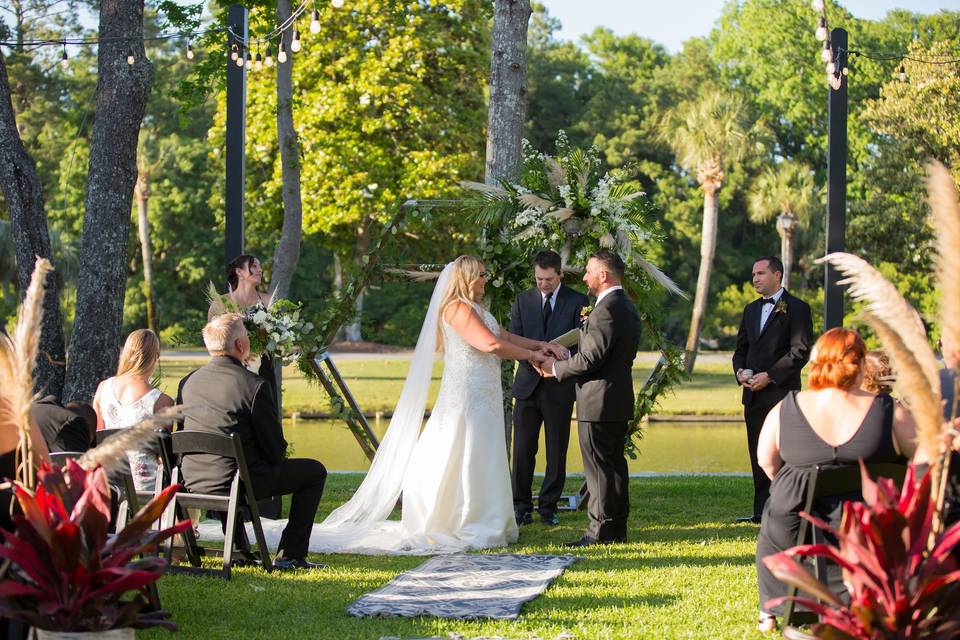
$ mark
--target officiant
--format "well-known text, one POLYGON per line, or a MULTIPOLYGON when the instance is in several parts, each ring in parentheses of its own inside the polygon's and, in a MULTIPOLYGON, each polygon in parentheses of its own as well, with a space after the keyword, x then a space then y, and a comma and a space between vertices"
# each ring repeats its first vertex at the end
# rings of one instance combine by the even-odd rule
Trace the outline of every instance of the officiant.
MULTIPOLYGON (((565 481, 566 459, 575 394, 574 380, 559 382, 552 378, 543 378, 527 361, 521 361, 517 370, 512 390, 515 401, 513 413, 514 425, 512 479, 514 509, 518 525, 530 524, 533 520, 532 485, 541 424, 544 428, 546 455, 546 473, 539 493, 538 510, 541 521, 550 526, 558 525, 557 506, 565 481)), ((560 255, 553 251, 545 250, 536 254, 533 267, 536 286, 518 295, 511 311, 509 332, 532 339, 550 341, 579 326, 581 309, 589 304, 585 295, 561 284, 562 264, 560 255)))

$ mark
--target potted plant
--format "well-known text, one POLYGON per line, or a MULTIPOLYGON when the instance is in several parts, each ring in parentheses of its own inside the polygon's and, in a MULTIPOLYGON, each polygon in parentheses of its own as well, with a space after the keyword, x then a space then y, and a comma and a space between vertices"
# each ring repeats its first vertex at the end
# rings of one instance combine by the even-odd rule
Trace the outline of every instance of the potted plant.
POLYGON ((10 566, 0 585, 0 615, 35 627, 38 638, 78 638, 83 637, 134 638, 134 629, 158 626, 173 630, 178 629, 163 611, 144 612, 148 602, 146 588, 164 574, 167 562, 163 559, 147 554, 166 538, 182 532, 191 526, 189 520, 160 531, 151 528, 180 486, 170 486, 154 498, 116 535, 108 535, 110 499, 106 473, 100 465, 88 471, 70 459, 64 468, 45 463, 38 469, 36 488, 32 491, 19 481, 12 484, 23 515, 14 515, 16 534, 5 533, 0 555, 10 566))
MULTIPOLYGON (((800 514, 816 526, 831 532, 838 540, 837 546, 827 544, 801 545, 767 557, 762 560, 777 578, 814 596, 793 599, 820 615, 820 622, 811 628, 812 637, 836 639, 946 639, 960 637, 960 562, 953 551, 960 540, 960 522, 939 536, 931 537, 936 502, 931 497, 929 472, 917 484, 913 465, 908 470, 902 494, 890 479, 874 482, 861 464, 863 502, 845 502, 839 531, 807 513, 800 514), (796 560, 796 556, 825 557, 840 566, 849 596, 849 605, 833 593, 796 560)), ((788 598, 777 598, 765 604, 772 608, 788 598)))

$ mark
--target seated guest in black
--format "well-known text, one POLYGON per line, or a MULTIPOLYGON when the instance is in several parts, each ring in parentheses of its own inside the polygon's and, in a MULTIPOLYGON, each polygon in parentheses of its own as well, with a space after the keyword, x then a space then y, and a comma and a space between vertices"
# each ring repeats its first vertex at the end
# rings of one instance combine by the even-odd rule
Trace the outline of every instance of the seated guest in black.
MULTIPOLYGON (((764 606, 768 600, 786 595, 788 587, 776 579, 763 563, 762 558, 794 546, 800 523, 799 512, 804 508, 809 470, 816 465, 857 465, 862 458, 867 463, 904 463, 915 451, 915 424, 909 411, 886 394, 877 395, 861 389, 866 351, 864 343, 857 331, 835 327, 822 335, 811 352, 810 391, 791 391, 768 415, 761 431, 758 448, 758 461, 772 481, 770 497, 763 513, 756 555, 760 609, 759 630, 768 632, 776 628, 776 616, 783 614, 782 606, 770 610, 764 606)), ((829 496, 815 505, 814 513, 838 527, 843 500, 862 499, 859 495, 829 496)), ((830 567, 828 582, 834 592, 843 593, 843 585, 836 567, 830 567)))
POLYGON ((36 422, 50 452, 85 452, 91 446, 96 428, 96 415, 91 406, 84 403, 72 402, 62 407, 54 396, 49 395, 34 402, 31 408, 31 415, 36 422))
MULTIPOLYGON (((180 382, 177 403, 184 405, 183 430, 223 434, 239 433, 257 499, 278 495, 292 494, 289 521, 282 534, 275 563, 278 568, 301 568, 316 566, 306 561, 309 538, 326 477, 326 470, 319 461, 308 459, 285 459, 286 445, 272 390, 264 379, 243 367, 250 354, 249 339, 239 314, 224 314, 213 319, 203 328, 203 338, 211 359, 208 364, 190 373, 180 382)), ((197 493, 227 494, 235 471, 232 460, 205 454, 185 455, 180 465, 187 490, 197 493)))

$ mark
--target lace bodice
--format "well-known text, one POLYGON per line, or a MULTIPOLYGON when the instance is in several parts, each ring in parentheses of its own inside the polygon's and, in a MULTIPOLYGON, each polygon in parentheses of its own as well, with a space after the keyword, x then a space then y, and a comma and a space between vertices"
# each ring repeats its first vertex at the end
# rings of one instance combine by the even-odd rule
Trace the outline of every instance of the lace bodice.
MULTIPOLYGON (((492 354, 483 353, 466 342, 454 328, 442 319, 442 330, 444 342, 444 369, 437 404, 444 400, 461 401, 469 401, 488 398, 502 405, 502 390, 500 382, 500 358, 492 354)), ((475 310, 489 330, 496 335, 500 335, 501 328, 490 312, 477 305, 473 305, 475 310)))
POLYGON ((122 404, 117 397, 114 388, 114 379, 110 379, 106 384, 105 392, 100 401, 100 406, 106 429, 114 429, 130 427, 153 415, 156 403, 162 392, 158 389, 153 389, 132 403, 122 404))

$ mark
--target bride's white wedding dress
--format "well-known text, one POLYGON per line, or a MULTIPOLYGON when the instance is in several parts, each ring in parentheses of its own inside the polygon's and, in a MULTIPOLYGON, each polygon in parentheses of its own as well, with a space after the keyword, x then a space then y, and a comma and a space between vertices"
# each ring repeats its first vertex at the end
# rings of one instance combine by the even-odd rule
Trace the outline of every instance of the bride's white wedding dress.
MULTIPOLYGON (((444 344, 444 366, 439 393, 429 420, 420 434, 433 365, 440 300, 451 275, 452 265, 447 265, 436 285, 403 390, 392 419, 364 481, 350 500, 330 514, 324 522, 314 525, 309 546, 310 552, 425 555, 503 546, 518 540, 504 437, 503 405, 499 358, 473 348, 444 320, 441 325, 444 344), (402 520, 387 520, 402 490, 402 520)), ((286 521, 263 520, 268 545, 275 550, 286 521)), ((473 306, 491 332, 499 334, 500 328, 493 316, 480 306, 473 306)), ((219 523, 212 527, 202 527, 201 535, 221 532, 219 523)))

